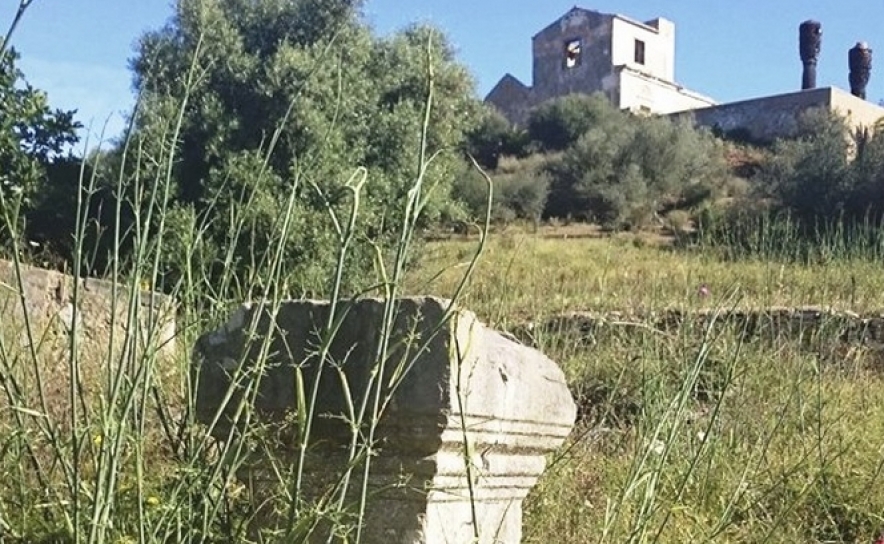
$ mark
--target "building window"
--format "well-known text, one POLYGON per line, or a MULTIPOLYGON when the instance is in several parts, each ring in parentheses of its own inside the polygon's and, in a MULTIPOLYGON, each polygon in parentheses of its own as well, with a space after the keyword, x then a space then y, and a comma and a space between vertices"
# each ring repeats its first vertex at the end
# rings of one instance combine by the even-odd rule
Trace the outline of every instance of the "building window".
POLYGON ((634 55, 634 61, 636 64, 645 65, 645 42, 637 39, 635 40, 634 55))
POLYGON ((566 69, 570 69, 580 65, 581 64, 582 48, 581 39, 573 39, 575 40, 570 40, 565 43, 565 50, 564 65, 566 69))

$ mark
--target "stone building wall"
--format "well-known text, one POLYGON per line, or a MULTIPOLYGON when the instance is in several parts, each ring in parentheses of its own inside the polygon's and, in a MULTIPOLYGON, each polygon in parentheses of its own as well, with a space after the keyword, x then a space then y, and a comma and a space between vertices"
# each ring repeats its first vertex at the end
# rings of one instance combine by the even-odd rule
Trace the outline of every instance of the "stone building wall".
POLYGON ((519 80, 510 74, 506 74, 488 94, 485 101, 495 106, 507 119, 516 124, 521 125, 526 124, 530 110, 534 106, 534 102, 531 88, 526 86, 519 80))
POLYGON ((688 90, 674 83, 661 80, 624 66, 618 70, 618 93, 613 102, 618 108, 640 113, 666 114, 707 107, 716 104, 712 99, 697 93, 688 90))
POLYGON ((539 103, 553 98, 577 92, 589 94, 601 91, 611 96, 614 89, 614 81, 612 77, 612 16, 585 10, 575 9, 534 36, 532 40, 533 64, 532 90, 535 102, 539 103), (581 47, 580 61, 573 67, 569 68, 564 65, 565 43, 579 39, 581 47))
POLYGON ((829 105, 832 110, 839 113, 845 117, 852 127, 856 128, 873 130, 876 124, 884 119, 884 107, 869 101, 861 99, 844 90, 836 88, 831 88, 830 103, 829 105))
POLYGON ((611 34, 612 40, 610 65, 614 67, 626 67, 632 70, 644 73, 658 80, 669 82, 675 82, 675 71, 674 67, 675 53, 675 24, 665 19, 659 18, 647 23, 638 22, 623 16, 618 15, 612 17, 611 25, 611 34), (636 53, 636 43, 640 40, 644 45, 643 62, 638 62, 636 53))
POLYGON ((725 134, 730 134, 761 143, 769 143, 776 139, 792 135, 796 129, 799 117, 810 109, 819 108, 837 112, 845 116, 853 129, 873 128, 876 123, 884 117, 884 108, 856 97, 847 92, 837 88, 825 87, 735 102, 674 114, 675 118, 692 118, 696 125, 707 127, 725 134))

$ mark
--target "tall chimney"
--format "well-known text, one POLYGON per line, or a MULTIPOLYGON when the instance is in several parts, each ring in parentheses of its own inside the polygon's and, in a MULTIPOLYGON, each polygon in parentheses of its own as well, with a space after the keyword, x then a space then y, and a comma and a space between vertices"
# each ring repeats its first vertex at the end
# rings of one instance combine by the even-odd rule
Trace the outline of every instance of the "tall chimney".
POLYGON ((866 42, 858 42, 853 48, 849 50, 848 58, 849 62, 849 81, 851 89, 851 93, 859 98, 866 99, 866 88, 869 82, 872 65, 872 51, 866 42))
POLYGON ((820 21, 808 20, 800 24, 799 29, 799 46, 800 56, 803 64, 802 89, 812 89, 816 87, 816 69, 821 47, 822 34, 820 21))

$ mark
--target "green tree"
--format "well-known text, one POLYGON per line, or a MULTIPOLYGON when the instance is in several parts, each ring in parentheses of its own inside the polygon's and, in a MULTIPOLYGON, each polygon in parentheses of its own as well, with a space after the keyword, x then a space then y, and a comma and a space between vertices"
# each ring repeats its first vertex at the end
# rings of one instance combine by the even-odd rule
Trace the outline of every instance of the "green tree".
MULTIPOLYGON (((370 242, 382 244, 402 224, 398 206, 417 174, 425 105, 432 85, 433 96, 426 137, 427 155, 435 157, 426 173, 426 186, 434 188, 427 201, 425 220, 430 222, 452 212, 451 180, 460 160, 456 153, 477 121, 479 109, 472 80, 441 33, 429 27, 412 26, 388 38, 377 38, 359 16, 360 2, 333 0, 178 0, 175 16, 165 27, 142 37, 132 67, 143 104, 135 123, 135 137, 141 157, 140 180, 156 177, 149 164, 161 164, 169 146, 162 145, 175 130, 177 108, 183 108, 169 203, 177 220, 190 225, 209 224, 201 251, 221 266, 229 267, 223 257, 233 243, 234 266, 244 275, 257 264, 256 249, 264 248, 280 217, 290 217, 294 224, 286 244, 291 282, 315 293, 335 254, 327 208, 343 213, 349 201, 345 184, 357 166, 368 172, 358 225, 361 243, 354 248, 354 277, 361 277, 372 253, 370 242), (292 190, 295 194, 293 214, 286 209, 292 190)), ((184 240, 172 243, 186 249, 194 246, 184 240)), ((175 269, 176 258, 168 255, 169 268, 175 269)))
POLYGON ((615 109, 609 104, 599 107, 598 120, 564 152, 549 162, 547 169, 551 175, 552 183, 546 215, 562 217, 569 216, 598 222, 610 227, 642 226, 656 214, 696 203, 698 195, 713 196, 726 179, 727 172, 722 145, 708 133, 696 130, 688 124, 657 117, 639 117, 615 109))
MULTIPOLYGON (((491 173, 493 188, 491 218, 496 223, 507 223, 516 219, 526 220, 537 223, 543 214, 549 192, 549 177, 543 170, 545 159, 543 155, 537 154, 525 158, 509 160, 501 164, 497 171, 491 173)), ((488 202, 488 189, 486 179, 471 165, 465 165, 463 173, 457 176, 455 186, 458 197, 466 204, 468 214, 472 220, 481 221, 486 217, 488 202)))
POLYGON ((50 108, 46 94, 28 84, 22 73, 15 64, 19 57, 15 50, 9 50, 3 57, 0 66, 0 109, 3 113, 0 119, 0 186, 4 187, 7 195, 11 191, 32 196, 45 180, 45 166, 64 154, 68 147, 78 141, 76 130, 82 126, 73 119, 75 111, 64 111, 50 108))
POLYGON ((502 156, 525 157, 529 151, 529 140, 527 131, 512 124, 501 113, 491 106, 484 106, 481 119, 478 126, 469 133, 466 149, 467 153, 475 158, 480 165, 491 170, 496 169, 502 156))
MULTIPOLYGON (((78 141, 77 130, 82 126, 74 120, 75 111, 65 111, 50 108, 46 94, 27 83, 23 74, 15 65, 20 56, 15 50, 11 49, 0 55, 0 132, 0 215, 7 214, 10 220, 16 221, 40 204, 46 193, 51 169, 57 171, 70 160, 70 146, 78 141)), ((6 221, 0 220, 0 228, 6 221)))

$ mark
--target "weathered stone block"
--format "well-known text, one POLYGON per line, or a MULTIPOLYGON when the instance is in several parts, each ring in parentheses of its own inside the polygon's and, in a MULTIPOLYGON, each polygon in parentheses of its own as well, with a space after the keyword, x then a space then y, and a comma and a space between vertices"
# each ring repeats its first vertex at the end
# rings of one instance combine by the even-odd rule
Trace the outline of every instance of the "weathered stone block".
POLYGON ((14 334, 22 347, 27 347, 27 337, 24 324, 24 313, 29 316, 33 336, 40 338, 49 335, 60 338, 60 344, 67 346, 75 315, 79 316, 77 327, 81 335, 80 340, 94 352, 104 354, 107 350, 107 339, 114 333, 116 344, 120 345, 127 334, 137 338, 139 347, 158 351, 160 355, 170 357, 176 355, 176 303, 172 298, 164 294, 147 291, 136 293, 139 309, 136 316, 137 322, 130 324, 129 305, 131 295, 128 283, 120 283, 94 278, 81 277, 77 280, 72 276, 55 271, 26 265, 20 265, 21 283, 17 279, 14 263, 0 259, 0 321, 6 334, 14 334))
MULTIPOLYGON (((242 359, 244 368, 254 369, 261 361, 258 337, 266 337, 271 345, 260 371, 250 374, 259 380, 255 408, 265 418, 280 421, 297 406, 295 368, 301 368, 308 388, 319 373, 319 397, 313 416, 315 434, 310 457, 310 494, 323 493, 319 481, 340 471, 347 457, 345 448, 351 436, 340 417, 348 412, 340 377, 344 376, 356 407, 382 382, 382 397, 389 398, 377 424, 377 456, 372 459, 368 487, 375 492, 362 519, 364 543, 471 543, 478 531, 480 543, 520 542, 522 501, 545 468, 545 455, 559 447, 570 432, 577 412, 560 368, 540 352, 517 343, 482 325, 470 311, 449 311, 449 301, 433 298, 410 298, 397 301, 388 357, 382 362, 377 355, 383 332, 384 301, 373 299, 341 304, 339 311, 346 312, 323 364, 315 356, 331 310, 328 302, 296 301, 283 303, 275 315, 256 305, 243 305, 223 327, 200 338, 194 350, 195 369, 199 370, 197 412, 201 421, 211 421, 230 386, 231 372, 242 359)), ((293 438, 279 447, 291 453, 300 447, 293 438)), ((261 473, 256 461, 252 475, 261 473)))
MULTIPOLYGON (((12 350, 10 360, 21 358, 29 364, 12 364, 15 380, 24 385, 19 394, 32 406, 45 406, 48 412, 44 415, 57 424, 66 425, 70 419, 71 347, 74 339, 78 357, 78 390, 84 404, 97 406, 104 383, 124 365, 123 370, 131 375, 138 374, 140 365, 158 363, 156 379, 176 379, 179 371, 176 325, 177 304, 173 298, 160 293, 142 292, 133 293, 127 284, 86 277, 77 278, 59 272, 26 265, 17 266, 8 261, 0 260, 0 342, 12 350), (43 377, 39 382, 33 372, 38 367, 43 377)), ((0 400, 0 409, 4 409, 8 401, 5 397, 0 400)))

